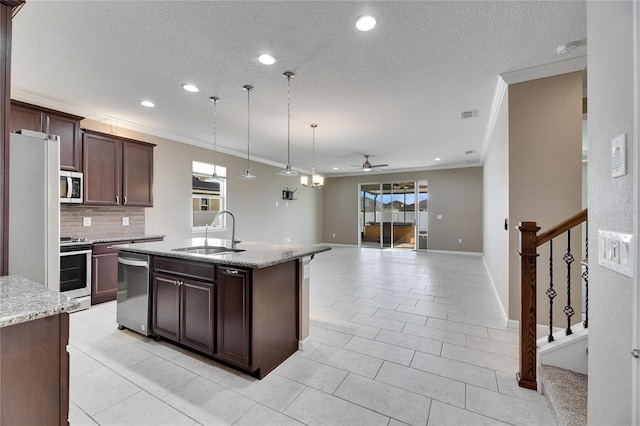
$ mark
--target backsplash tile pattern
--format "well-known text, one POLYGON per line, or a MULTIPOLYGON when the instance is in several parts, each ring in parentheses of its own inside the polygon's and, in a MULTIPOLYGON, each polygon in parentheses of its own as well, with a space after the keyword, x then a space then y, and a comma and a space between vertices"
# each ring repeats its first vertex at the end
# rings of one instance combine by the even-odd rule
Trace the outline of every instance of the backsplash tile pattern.
POLYGON ((92 239, 118 237, 140 236, 145 234, 145 213, 143 207, 91 207, 79 205, 73 205, 61 204, 60 221, 60 235, 63 237, 74 237, 92 239), (83 218, 91 217, 91 226, 87 227, 83 226, 83 218), (123 226, 123 217, 129 217, 129 226, 123 226))

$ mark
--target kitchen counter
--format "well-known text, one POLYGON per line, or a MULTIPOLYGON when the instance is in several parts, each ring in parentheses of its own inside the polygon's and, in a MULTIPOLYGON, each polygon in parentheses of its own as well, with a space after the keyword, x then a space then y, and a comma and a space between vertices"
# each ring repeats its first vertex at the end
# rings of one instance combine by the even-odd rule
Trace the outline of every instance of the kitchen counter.
POLYGON ((79 302, 39 284, 19 276, 12 275, 0 277, 0 328, 9 326, 72 311, 80 306, 79 302))
MULTIPOLYGON (((272 244, 260 242, 243 242, 236 244, 236 248, 244 251, 222 254, 206 255, 173 250, 179 248, 204 246, 204 238, 194 238, 192 239, 130 244, 114 246, 120 250, 153 255, 200 261, 201 262, 258 269, 272 266, 320 253, 332 249, 328 246, 323 245, 311 246, 284 244, 272 244)), ((231 241, 227 240, 208 238, 208 246, 231 247, 231 241)))

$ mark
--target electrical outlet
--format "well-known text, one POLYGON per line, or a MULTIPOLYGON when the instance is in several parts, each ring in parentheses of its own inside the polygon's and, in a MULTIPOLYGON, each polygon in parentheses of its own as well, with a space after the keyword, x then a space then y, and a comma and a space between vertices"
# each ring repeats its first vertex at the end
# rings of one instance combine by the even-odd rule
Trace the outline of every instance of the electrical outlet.
POLYGON ((463 239, 461 238, 458 240, 459 244, 462 244, 463 243, 463 239))
POLYGON ((83 220, 83 226, 87 227, 91 226, 91 217, 84 217, 83 220))
POLYGON ((284 238, 284 242, 286 243, 290 242, 290 238, 284 238))
POLYGON ((123 217, 122 220, 122 225, 124 226, 128 226, 129 224, 129 217, 123 217))
POLYGON ((334 239, 336 236, 336 234, 334 233, 332 235, 334 239))

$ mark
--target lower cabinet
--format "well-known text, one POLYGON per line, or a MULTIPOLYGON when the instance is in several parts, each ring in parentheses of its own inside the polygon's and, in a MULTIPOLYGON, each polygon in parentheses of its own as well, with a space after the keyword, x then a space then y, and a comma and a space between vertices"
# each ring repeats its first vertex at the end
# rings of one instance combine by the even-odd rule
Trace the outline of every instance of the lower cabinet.
POLYGON ((249 278, 246 270, 227 267, 217 267, 217 275, 218 296, 217 303, 217 332, 215 357, 247 369, 250 365, 250 299, 249 278))
POLYGON ((154 334, 196 350, 257 377, 262 378, 298 349, 299 292, 297 263, 293 261, 264 268, 250 269, 155 255, 151 302, 152 306, 152 330, 154 334))
MULTIPOLYGON (((152 306, 152 330, 154 334, 175 341, 205 354, 213 355, 214 351, 215 292, 213 274, 199 278, 211 280, 203 281, 182 275, 154 272, 153 277, 152 306)), ((178 272, 189 268, 190 262, 172 260, 167 262, 169 268, 173 266, 178 272)), ((156 258, 155 262, 157 271, 157 266, 162 264, 163 258, 156 258)), ((211 271, 216 267, 210 266, 211 271)))

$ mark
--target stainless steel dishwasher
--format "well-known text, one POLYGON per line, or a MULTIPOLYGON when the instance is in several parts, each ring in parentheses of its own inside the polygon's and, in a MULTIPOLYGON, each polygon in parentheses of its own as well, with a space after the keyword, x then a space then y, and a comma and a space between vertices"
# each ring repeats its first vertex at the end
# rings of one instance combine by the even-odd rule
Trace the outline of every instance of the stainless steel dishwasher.
POLYGON ((143 254, 123 252, 118 252, 118 275, 117 298, 117 313, 116 317, 119 329, 127 328, 131 330, 147 336, 151 334, 150 320, 151 316, 149 299, 150 295, 150 267, 151 257, 143 254))

